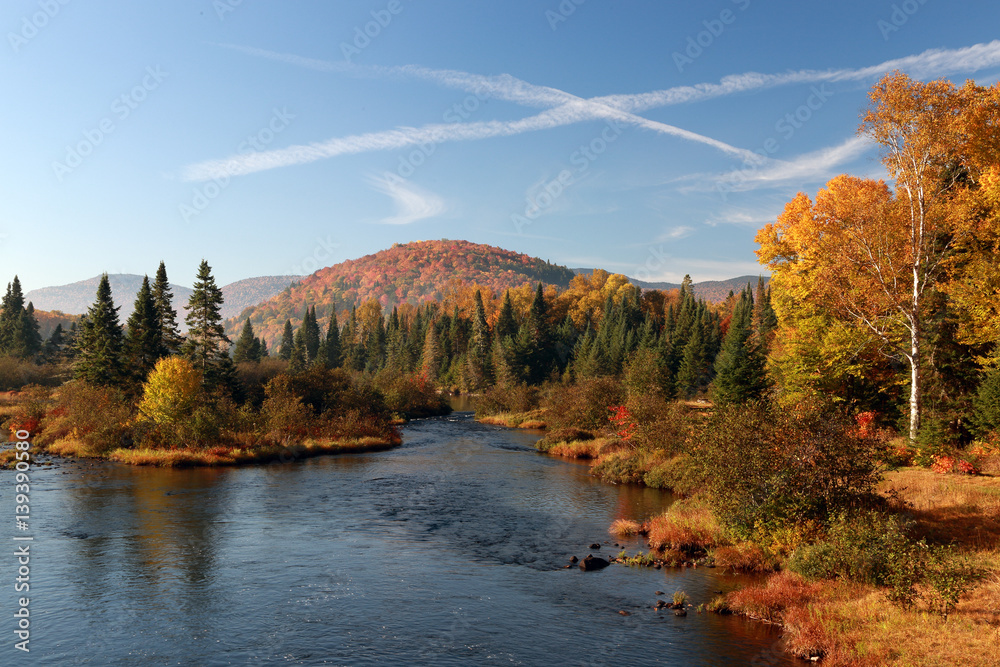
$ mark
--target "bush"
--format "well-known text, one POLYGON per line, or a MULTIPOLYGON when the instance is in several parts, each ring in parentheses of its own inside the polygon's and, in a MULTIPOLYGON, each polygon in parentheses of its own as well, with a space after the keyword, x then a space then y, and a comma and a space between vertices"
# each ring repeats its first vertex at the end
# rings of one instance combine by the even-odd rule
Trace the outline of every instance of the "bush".
POLYGON ((554 427, 575 427, 595 431, 607 430, 609 426, 609 407, 625 404, 626 392, 620 381, 610 378, 601 377, 581 380, 573 385, 556 385, 551 388, 543 404, 548 410, 548 417, 554 427))
POLYGON ((15 391, 29 385, 38 385, 50 387, 55 387, 62 383, 68 375, 68 365, 50 364, 39 365, 29 361, 9 356, 0 356, 0 391, 15 391))
POLYGON ((430 382, 421 375, 401 375, 395 372, 383 371, 376 376, 375 385, 384 397, 386 407, 391 411, 409 418, 449 414, 452 410, 446 397, 430 382))
POLYGON ((132 445, 133 435, 132 427, 133 415, 132 407, 121 390, 116 388, 92 386, 78 379, 61 386, 54 394, 55 404, 43 421, 39 444, 48 445, 65 438, 71 438, 83 442, 90 454, 97 455, 120 447, 132 445))
POLYGON ((694 458, 687 454, 682 454, 655 464, 643 475, 643 483, 652 488, 668 489, 681 495, 693 495, 698 489, 702 488, 705 482, 701 469, 694 458))
POLYGON ((760 539, 791 524, 813 520, 824 522, 836 512, 877 503, 876 488, 883 474, 879 460, 885 456, 881 439, 862 434, 851 421, 840 413, 807 409, 792 412, 782 411, 766 403, 751 403, 743 406, 718 407, 707 425, 695 454, 702 468, 712 504, 721 519, 742 539, 760 539))
POLYGON ((619 449, 606 454, 602 453, 600 457, 590 470, 593 475, 604 481, 616 484, 630 483, 635 484, 642 483, 647 465, 646 454, 640 451, 630 448, 628 449, 619 449))
POLYGON ((539 393, 537 388, 523 384, 504 386, 497 385, 486 390, 475 400, 475 407, 477 416, 487 416, 505 413, 520 413, 527 412, 539 408, 539 393))
POLYGON ((983 437, 990 433, 1000 432, 1000 367, 988 373, 981 384, 973 401, 973 421, 978 436, 983 437))
POLYGON ((664 514, 653 518, 648 523, 649 545, 655 549, 670 548, 690 552, 698 551, 727 543, 725 533, 710 509, 704 505, 691 500, 675 502, 664 514))

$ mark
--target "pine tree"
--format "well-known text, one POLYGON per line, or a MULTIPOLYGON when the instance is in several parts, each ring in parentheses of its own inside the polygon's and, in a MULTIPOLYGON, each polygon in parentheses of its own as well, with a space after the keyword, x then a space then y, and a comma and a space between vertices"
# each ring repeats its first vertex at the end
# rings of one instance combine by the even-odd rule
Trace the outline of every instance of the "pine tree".
POLYGON ((754 308, 752 293, 749 284, 737 303, 719 354, 715 364, 716 376, 713 387, 713 398, 719 404, 737 404, 761 398, 770 386, 766 375, 764 355, 753 334, 752 323, 754 308))
POLYGON ((551 330, 548 320, 548 311, 543 292, 542 284, 538 282, 535 296, 526 319, 529 349, 528 353, 529 375, 529 384, 539 384, 547 378, 554 365, 551 330))
POLYGON ((518 326, 514 314, 511 300, 509 290, 505 290, 503 300, 499 317, 494 329, 494 334, 496 338, 501 339, 508 336, 512 339, 517 336, 518 326))
POLYGON ((144 381, 161 356, 162 348, 162 339, 159 319, 148 276, 144 276, 143 281, 134 303, 134 309, 127 322, 125 350, 128 369, 136 382, 140 383, 144 381))
POLYGON ((256 349, 257 353, 257 359, 262 360, 269 357, 269 353, 266 341, 263 336, 258 338, 258 344, 256 349))
POLYGON ((336 306, 331 310, 331 314, 325 339, 326 350, 326 362, 328 368, 338 368, 342 365, 340 335, 339 326, 336 313, 336 306))
POLYGON ((161 261, 157 270, 152 289, 152 293, 159 325, 160 343, 160 357, 179 353, 184 338, 180 334, 177 322, 177 313, 173 306, 173 296, 167 276, 164 262, 161 261))
POLYGON ((475 309, 473 314, 471 335, 466 366, 466 386, 472 390, 479 390, 491 383, 490 354, 490 341, 488 325, 486 320, 485 311, 480 290, 476 289, 474 296, 475 309))
POLYGON ((296 331, 289 361, 289 372, 293 373, 297 373, 305 370, 307 363, 307 355, 304 331, 304 326, 300 326, 300 328, 296 331))
POLYGON ((677 388, 682 395, 689 398, 693 396, 706 382, 706 374, 707 360, 705 356, 705 345, 703 328, 700 321, 693 326, 691 335, 684 347, 676 379, 677 388))
POLYGON ((442 360, 441 350, 438 339, 438 335, 432 322, 427 328, 421 360, 421 367, 423 375, 431 382, 435 382, 440 372, 442 360))
POLYGON ((225 334, 224 326, 220 311, 223 301, 222 291, 216 284, 207 261, 201 260, 193 292, 188 302, 188 313, 186 320, 188 327, 188 335, 184 347, 185 356, 202 372, 205 384, 209 388, 221 386, 231 386, 234 381, 233 368, 228 352, 230 341, 225 334))
POLYGON ((114 304, 107 274, 103 274, 99 283, 94 304, 91 305, 82 321, 76 340, 76 358, 74 368, 74 377, 95 385, 114 386, 122 383, 126 376, 123 363, 123 332, 118 317, 118 308, 114 304))
POLYGON ((60 361, 65 355, 64 347, 66 343, 66 340, 61 323, 58 323, 49 338, 45 343, 42 354, 46 362, 52 363, 60 361))
POLYGON ((251 322, 247 319, 235 344, 233 350, 233 363, 239 363, 259 360, 259 342, 256 337, 251 322))
POLYGON ((766 287, 763 277, 759 277, 753 305, 751 335, 759 346, 766 349, 770 341, 772 332, 777 328, 777 318, 771 303, 770 289, 766 287))
POLYGON ((24 359, 30 359, 40 352, 42 343, 37 322, 34 316, 34 309, 31 303, 25 308, 22 290, 18 277, 15 276, 12 283, 8 284, 7 291, 0 305, 0 353, 24 359))
POLYGON ((291 358, 292 352, 294 345, 294 335, 292 326, 290 320, 286 319, 283 331, 278 354, 278 358, 285 361, 289 361, 291 358))
POLYGON ((309 363, 317 358, 320 342, 320 331, 317 320, 315 307, 314 305, 311 309, 307 308, 302 324, 304 340, 306 351, 306 358, 309 363))

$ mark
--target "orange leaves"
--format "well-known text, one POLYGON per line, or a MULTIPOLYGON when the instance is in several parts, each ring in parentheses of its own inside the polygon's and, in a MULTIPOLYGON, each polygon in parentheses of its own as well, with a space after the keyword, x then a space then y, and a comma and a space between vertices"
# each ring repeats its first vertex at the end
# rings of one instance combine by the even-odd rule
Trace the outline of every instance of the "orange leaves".
POLYGON ((634 435, 638 426, 633 420, 631 413, 626 406, 609 406, 609 410, 613 413, 608 419, 615 426, 618 437, 627 443, 634 435))

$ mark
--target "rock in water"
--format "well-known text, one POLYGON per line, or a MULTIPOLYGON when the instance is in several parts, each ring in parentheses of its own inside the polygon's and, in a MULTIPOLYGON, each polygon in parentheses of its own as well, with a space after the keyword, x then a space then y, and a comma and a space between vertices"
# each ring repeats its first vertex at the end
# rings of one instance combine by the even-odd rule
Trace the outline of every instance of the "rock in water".
POLYGON ((580 568, 585 571, 591 571, 601 569, 609 565, 609 561, 599 557, 594 557, 593 555, 589 555, 578 564, 580 568))
POLYGON ((592 549, 600 549, 601 547, 602 546, 598 543, 592 543, 589 548, 592 549))

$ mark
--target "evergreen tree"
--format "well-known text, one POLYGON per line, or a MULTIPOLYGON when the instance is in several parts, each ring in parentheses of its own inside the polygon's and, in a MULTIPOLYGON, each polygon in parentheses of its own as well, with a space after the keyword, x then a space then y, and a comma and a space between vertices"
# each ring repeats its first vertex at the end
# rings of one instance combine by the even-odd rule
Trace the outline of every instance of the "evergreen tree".
POLYGON ((442 360, 441 350, 438 339, 438 335, 432 322, 427 328, 421 359, 421 367, 422 373, 429 381, 434 382, 436 381, 440 372, 442 360))
POLYGON ((318 354, 320 342, 320 330, 317 322, 315 305, 311 309, 307 308, 303 321, 302 327, 304 331, 303 335, 306 352, 306 358, 308 362, 315 360, 318 354))
POLYGON ((677 388, 682 395, 688 398, 692 397, 706 382, 707 370, 707 360, 705 352, 705 343, 703 329, 700 321, 693 326, 691 335, 684 347, 676 379, 677 388))
POLYGON ((501 339, 508 336, 512 339, 517 336, 518 326, 514 314, 511 300, 509 290, 505 290, 499 318, 496 324, 494 331, 495 337, 501 339))
POLYGON ((290 320, 286 319, 282 335, 278 356, 278 358, 285 361, 289 361, 291 358, 292 352, 294 345, 294 335, 292 326, 290 320))
POLYGON ((258 360, 262 360, 269 357, 269 353, 266 341, 263 336, 258 338, 257 352, 257 356, 258 360))
POLYGON ((188 302, 188 313, 186 320, 188 327, 188 335, 184 347, 184 353, 202 373, 205 385, 210 388, 221 386, 232 387, 235 380, 232 363, 228 353, 230 341, 225 334, 223 322, 220 312, 223 301, 222 293, 211 273, 211 268, 206 261, 202 260, 197 275, 193 292, 188 302))
POLYGON ((43 357, 45 361, 51 363, 60 361, 65 355, 66 335, 65 337, 61 323, 57 323, 55 328, 43 348, 43 357))
POLYGON ((255 335, 251 322, 247 319, 235 344, 233 350, 233 362, 238 363, 252 361, 258 361, 260 352, 259 347, 260 344, 255 335))
POLYGON ((296 331, 289 361, 289 372, 296 373, 305 370, 307 363, 307 356, 304 331, 304 327, 300 326, 300 328, 296 331))
POLYGON ((749 284, 737 303, 720 351, 715 363, 716 376, 713 387, 713 399, 720 404, 742 403, 761 398, 770 387, 765 370, 765 358, 753 335, 752 324, 754 308, 752 293, 749 284))
POLYGON ((34 309, 31 303, 25 308, 24 299, 19 279, 16 275, 12 283, 8 284, 6 293, 0 305, 0 353, 24 359, 30 359, 40 352, 42 343, 37 322, 34 316, 34 309))
POLYGON ((342 362, 342 354, 340 340, 340 332, 336 312, 336 306, 331 310, 331 314, 325 339, 326 350, 326 362, 328 368, 337 368, 341 366, 342 362))
POLYGON ((551 330, 548 320, 548 311, 543 292, 542 284, 538 282, 535 296, 526 321, 530 347, 528 352, 529 372, 529 384, 539 384, 547 378, 554 365, 551 330))
POLYGON ((777 318, 771 302, 770 290, 764 282, 763 277, 759 277, 754 299, 751 331, 756 343, 766 350, 770 340, 772 332, 777 328, 777 318))
POLYGON ((1000 433, 1000 368, 992 370, 986 374, 973 400, 973 422, 978 436, 985 437, 992 433, 1000 433))
POLYGON ((127 362, 134 381, 140 383, 144 381, 161 356, 162 348, 162 340, 159 318, 148 276, 144 276, 143 281, 134 303, 134 309, 127 322, 125 349, 127 362))
POLYGON ((477 289, 474 294, 474 300, 475 308, 472 321, 472 328, 466 367, 466 386, 471 390, 479 390, 491 383, 490 354, 490 342, 488 325, 486 320, 485 311, 480 290, 477 289))
POLYGON ((99 283, 94 304, 89 307, 88 312, 81 321, 80 329, 76 338, 76 358, 74 368, 74 377, 95 385, 106 386, 114 386, 122 383, 126 376, 123 363, 123 332, 118 317, 118 308, 114 304, 107 274, 103 274, 99 283))
POLYGON ((160 357, 179 353, 184 338, 180 334, 177 322, 177 313, 173 306, 173 296, 167 276, 164 262, 161 261, 157 270, 152 289, 152 293, 159 325, 160 342, 160 357))

